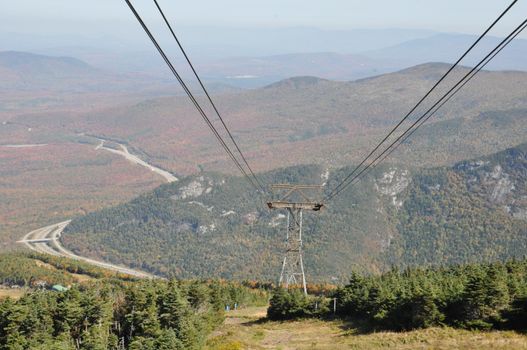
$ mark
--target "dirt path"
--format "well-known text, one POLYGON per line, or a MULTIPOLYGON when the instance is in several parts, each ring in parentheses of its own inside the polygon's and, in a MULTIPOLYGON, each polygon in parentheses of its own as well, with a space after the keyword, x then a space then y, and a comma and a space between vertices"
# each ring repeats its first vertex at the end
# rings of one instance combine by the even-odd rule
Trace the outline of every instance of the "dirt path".
POLYGON ((330 344, 330 347, 321 347, 321 349, 339 349, 336 339, 343 332, 338 323, 310 320, 283 322, 273 322, 265 319, 267 307, 252 307, 226 313, 226 318, 222 326, 210 337, 208 349, 281 349, 285 350, 294 349, 318 349, 317 345, 324 345, 319 341, 323 339, 325 344, 330 344))
POLYGON ((467 349, 471 350, 502 349, 527 349, 527 336, 513 332, 481 332, 447 328, 433 328, 408 332, 374 332, 366 334, 362 334, 356 329, 341 321, 327 321, 312 319, 294 321, 274 322, 264 319, 266 307, 254 307, 226 313, 226 320, 209 338, 205 350, 237 350, 248 349, 253 350, 269 349, 292 350, 312 349, 329 350, 352 349, 389 349, 402 350, 425 349, 467 349))

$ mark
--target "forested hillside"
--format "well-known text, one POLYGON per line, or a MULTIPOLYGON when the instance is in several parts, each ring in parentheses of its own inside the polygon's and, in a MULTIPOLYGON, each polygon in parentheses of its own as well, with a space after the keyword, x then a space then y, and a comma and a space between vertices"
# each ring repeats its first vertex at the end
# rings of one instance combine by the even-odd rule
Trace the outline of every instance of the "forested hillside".
POLYGON ((403 262, 410 265, 443 264, 474 261, 476 257, 486 260, 501 260, 509 258, 527 256, 527 145, 523 145, 486 158, 458 163, 452 169, 434 169, 421 171, 413 177, 414 185, 407 188, 404 201, 397 215, 397 229, 399 236, 392 245, 393 263, 403 262))
MULTIPOLYGON (((302 164, 321 164, 325 166, 340 167, 355 162, 392 128, 449 68, 448 64, 430 63, 420 65, 394 73, 350 82, 339 82, 309 77, 293 77, 261 89, 217 96, 215 100, 251 163, 259 171, 268 171, 280 167, 302 164)), ((433 165, 438 164, 444 165, 514 146, 525 141, 526 125, 517 121, 517 113, 525 119, 527 107, 527 74, 523 72, 481 72, 460 94, 454 98, 431 119, 427 133, 419 132, 411 139, 417 146, 411 152, 394 154, 400 163, 433 165), (445 153, 430 153, 429 148, 429 132, 437 135, 432 146, 449 150, 445 153), (491 118, 502 122, 499 127, 488 127, 491 118), (455 133, 446 132, 453 124, 457 124, 455 133)), ((121 140, 138 148, 155 164, 178 173, 191 174, 200 169, 233 173, 232 166, 217 147, 214 139, 199 121, 192 106, 185 97, 173 98, 150 99, 141 103, 86 114, 82 119, 60 121, 67 126, 93 134, 121 140)), ((439 89, 430 96, 429 105, 470 70, 466 67, 458 67, 439 89)), ((415 113, 425 112, 424 108, 415 113)))
MULTIPOLYGON (((0 96, 0 211, 0 231, 6 245, 0 244, 0 250, 12 249, 19 237, 34 229, 128 201, 137 195, 154 189, 163 179, 152 173, 98 147, 99 140, 88 135, 119 141, 144 161, 180 176, 212 171, 233 174, 234 168, 185 96, 179 96, 170 81, 153 83, 142 78, 107 75, 102 80, 79 61, 9 52, 2 55, 0 72, 7 87, 0 96), (71 75, 71 64, 88 71, 84 80, 71 75), (21 90, 15 89, 18 74, 23 74, 32 84, 22 83, 21 90), (49 77, 33 76, 30 66, 49 77), (16 68, 18 73, 2 74, 16 68)), ((311 77, 294 77, 260 89, 217 94, 214 100, 253 169, 259 172, 295 165, 316 164, 333 169, 357 163, 437 80, 450 66, 446 64, 429 63, 392 73, 352 82, 332 81, 311 77)), ((414 135, 408 144, 393 154, 394 163, 405 165, 446 166, 462 160, 482 156, 526 142, 527 126, 527 74, 520 72, 485 72, 481 73, 414 135)), ((457 67, 451 79, 467 72, 467 67, 457 67)))
MULTIPOLYGON (((393 266, 462 263, 522 257, 527 250, 527 145, 522 145, 493 155, 459 163, 454 166, 420 170, 391 165, 381 166, 369 177, 343 194, 319 213, 306 213, 304 217, 305 260, 308 279, 320 281, 346 281, 350 267, 365 271, 381 271, 393 266)), ((74 252, 128 265, 163 275, 173 274, 180 277, 205 277, 274 279, 279 270, 286 222, 284 212, 267 210, 265 198, 254 192, 243 178, 209 173, 203 173, 172 184, 162 186, 125 204, 78 218, 67 227, 62 238, 64 244, 74 252)), ((332 188, 350 169, 346 168, 331 172, 316 166, 297 166, 264 174, 261 178, 268 183, 327 183, 326 189, 332 188)))

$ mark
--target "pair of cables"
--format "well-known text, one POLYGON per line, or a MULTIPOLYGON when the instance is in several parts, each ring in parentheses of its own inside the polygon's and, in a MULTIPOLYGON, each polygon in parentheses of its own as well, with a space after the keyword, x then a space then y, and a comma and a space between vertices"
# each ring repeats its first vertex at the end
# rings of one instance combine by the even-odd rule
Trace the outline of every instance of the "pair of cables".
POLYGON ((247 180, 258 192, 262 193, 266 192, 264 185, 256 176, 232 134, 198 74, 171 25, 159 4, 157 0, 153 0, 155 5, 158 10, 190 67, 194 75, 222 125, 234 147, 241 158, 240 161, 219 131, 214 125, 205 111, 180 75, 167 55, 130 0, 125 0, 128 6, 139 23, 175 77, 194 106, 214 135, 223 149, 231 159, 242 174, 247 180))
POLYGON ((514 0, 463 54, 438 81, 418 102, 404 117, 374 148, 353 170, 350 174, 345 177, 325 198, 325 202, 331 200, 350 186, 356 184, 359 180, 387 158, 396 149, 415 133, 415 131, 430 119, 445 104, 454 96, 471 80, 491 61, 523 31, 527 25, 527 20, 525 20, 517 27, 491 51, 473 68, 466 74, 438 100, 424 113, 386 148, 369 162, 368 162, 375 154, 412 114, 430 95, 477 45, 519 0, 514 0))

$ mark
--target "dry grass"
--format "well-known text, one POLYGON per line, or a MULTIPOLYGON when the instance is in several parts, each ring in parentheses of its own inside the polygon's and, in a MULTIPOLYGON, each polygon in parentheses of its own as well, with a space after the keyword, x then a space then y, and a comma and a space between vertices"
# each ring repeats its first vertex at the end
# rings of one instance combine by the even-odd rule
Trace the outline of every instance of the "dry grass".
POLYGON ((6 298, 18 299, 22 297, 27 291, 27 289, 23 288, 19 288, 21 289, 0 289, 0 300, 6 298))
MULTIPOLYGON (((94 278, 88 275, 69 272, 68 272, 64 270, 62 272, 71 276, 79 283, 81 283, 93 280, 94 278)), ((52 265, 39 260, 34 259, 37 266, 51 270, 59 270, 54 266, 52 265)))
POLYGON ((389 332, 384 332, 365 334, 359 334, 356 329, 350 328, 341 321, 308 320, 285 322, 272 322, 260 319, 266 308, 250 308, 229 313, 225 322, 221 328, 210 337, 207 346, 207 350, 248 349, 280 349, 284 350, 301 349, 397 349, 401 350, 414 349, 527 349, 527 336, 513 332, 476 332, 446 328, 434 328, 401 333, 389 332))

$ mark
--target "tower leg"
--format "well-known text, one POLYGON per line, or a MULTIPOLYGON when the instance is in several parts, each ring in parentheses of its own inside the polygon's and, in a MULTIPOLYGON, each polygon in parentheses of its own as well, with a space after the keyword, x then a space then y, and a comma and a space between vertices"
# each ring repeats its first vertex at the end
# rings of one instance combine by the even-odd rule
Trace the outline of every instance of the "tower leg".
POLYGON ((287 256, 284 256, 282 267, 281 273, 279 281, 279 286, 281 286, 284 280, 285 271, 285 267, 287 262, 287 256))
POLYGON ((296 209, 288 208, 288 214, 286 238, 286 250, 283 262, 279 284, 285 288, 289 288, 290 285, 298 284, 299 281, 301 281, 304 293, 307 294, 307 290, 302 255, 302 209, 296 209))

